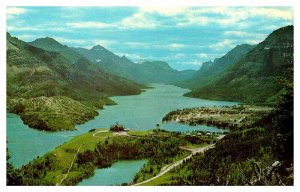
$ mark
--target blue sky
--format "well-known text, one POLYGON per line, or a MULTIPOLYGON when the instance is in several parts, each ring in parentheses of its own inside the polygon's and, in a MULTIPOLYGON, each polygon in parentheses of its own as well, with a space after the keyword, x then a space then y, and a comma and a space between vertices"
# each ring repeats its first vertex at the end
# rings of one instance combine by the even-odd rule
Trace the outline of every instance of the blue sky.
POLYGON ((290 7, 7 7, 7 31, 13 35, 25 41, 32 41, 37 38, 44 37, 52 37, 63 44, 70 46, 90 48, 98 44, 103 46, 120 56, 124 55, 135 62, 146 60, 160 60, 168 62, 172 67, 180 70, 187 69, 199 69, 202 63, 220 57, 237 45, 246 43, 251 44, 256 44, 264 40, 270 32, 278 28, 288 25, 293 24, 293 9, 290 7))

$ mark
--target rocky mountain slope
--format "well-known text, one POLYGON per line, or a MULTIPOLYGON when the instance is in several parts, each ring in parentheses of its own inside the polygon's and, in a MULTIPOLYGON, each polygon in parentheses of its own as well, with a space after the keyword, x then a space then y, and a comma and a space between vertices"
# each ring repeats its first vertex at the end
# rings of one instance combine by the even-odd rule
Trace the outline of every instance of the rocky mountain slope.
POLYGON ((211 79, 209 83, 203 87, 194 90, 186 94, 186 96, 197 97, 207 99, 238 101, 250 103, 273 104, 278 99, 277 97, 286 90, 283 85, 285 78, 293 78, 293 26, 287 26, 274 31, 263 41, 241 58, 234 64, 225 69, 225 71, 211 79))
POLYGON ((182 86, 187 87, 192 89, 195 88, 199 88, 204 86, 208 84, 212 78, 219 75, 220 74, 228 67, 236 62, 242 57, 250 51, 254 46, 246 44, 241 44, 243 45, 238 45, 223 56, 221 58, 217 58, 213 61, 204 62, 199 70, 189 79, 179 84, 182 86))

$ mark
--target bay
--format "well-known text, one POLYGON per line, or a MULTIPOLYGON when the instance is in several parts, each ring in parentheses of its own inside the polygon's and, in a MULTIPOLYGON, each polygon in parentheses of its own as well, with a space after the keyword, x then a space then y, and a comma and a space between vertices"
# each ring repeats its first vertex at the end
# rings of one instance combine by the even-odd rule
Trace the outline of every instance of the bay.
POLYGON ((200 130, 214 132, 222 132, 226 130, 205 126, 192 126, 184 125, 172 122, 170 123, 162 123, 161 120, 167 113, 173 110, 187 108, 197 107, 228 106, 236 105, 236 102, 204 100, 195 98, 184 97, 183 94, 189 91, 189 90, 170 85, 158 84, 152 84, 153 89, 148 89, 140 95, 111 97, 111 99, 118 103, 118 105, 106 106, 104 110, 98 110, 100 115, 82 125, 78 125, 76 131, 50 132, 45 132, 33 129, 24 124, 18 115, 7 113, 7 145, 11 157, 10 161, 15 167, 19 167, 33 159, 44 154, 67 141, 72 137, 86 132, 94 128, 108 128, 117 122, 132 130, 145 130, 154 129, 158 123, 161 128, 171 131, 175 131, 186 132, 194 130, 200 130))
POLYGON ((119 161, 113 164, 112 165, 111 167, 102 169, 97 169, 95 172, 94 176, 91 177, 82 181, 77 185, 80 186, 105 186, 120 185, 123 183, 131 183, 136 173, 142 168, 144 164, 146 164, 147 160, 143 159, 141 160, 127 160, 119 161))

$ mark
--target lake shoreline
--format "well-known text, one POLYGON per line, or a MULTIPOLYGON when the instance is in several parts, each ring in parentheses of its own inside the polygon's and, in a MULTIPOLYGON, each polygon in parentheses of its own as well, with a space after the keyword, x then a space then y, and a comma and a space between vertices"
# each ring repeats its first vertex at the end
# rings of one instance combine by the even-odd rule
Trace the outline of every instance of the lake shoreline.
POLYGON ((216 126, 214 127, 225 129, 232 131, 244 126, 245 127, 251 125, 253 122, 253 116, 262 116, 269 113, 273 108, 247 105, 236 105, 238 106, 208 107, 195 108, 183 109, 179 109, 175 111, 170 112, 162 118, 162 122, 176 122, 191 125, 189 126, 201 125, 216 126))
POLYGON ((44 154, 65 142, 70 140, 70 136, 74 136, 82 134, 96 127, 109 127, 117 122, 132 130, 147 130, 155 128, 157 123, 160 123, 161 128, 171 131, 180 132, 188 132, 194 130, 203 130, 207 132, 219 132, 220 129, 204 126, 197 126, 189 127, 188 125, 169 123, 166 124, 161 122, 162 117, 168 112, 178 108, 202 106, 227 105, 232 105, 237 104, 232 102, 212 101, 183 97, 182 95, 188 91, 187 89, 183 89, 175 86, 162 84, 151 84, 152 88, 145 91, 138 95, 124 96, 116 96, 108 98, 119 104, 117 105, 106 105, 104 109, 100 109, 96 110, 101 114, 83 124, 81 124, 76 126, 76 130, 70 131, 49 132, 30 128, 21 120, 19 115, 12 114, 8 113, 7 118, 7 146, 11 156, 10 162, 13 162, 13 166, 20 167, 36 157, 44 154), (132 114, 129 116, 126 114, 132 114))
POLYGON ((123 160, 132 160, 150 158, 149 162, 146 167, 154 171, 149 173, 151 178, 155 172, 159 172, 165 165, 176 160, 187 153, 178 147, 183 146, 187 146, 211 143, 215 142, 217 136, 202 136, 192 137, 184 134, 174 133, 162 130, 134 131, 130 131, 125 135, 116 134, 110 131, 103 131, 103 129, 96 129, 75 137, 42 156, 36 158, 16 171, 25 179, 20 181, 22 185, 76 185, 84 179, 93 176, 96 169, 111 167, 113 163, 123 160), (101 151, 100 157, 97 151, 101 151), (165 158, 161 159, 162 154, 165 158), (152 146, 156 143, 156 147, 152 146))

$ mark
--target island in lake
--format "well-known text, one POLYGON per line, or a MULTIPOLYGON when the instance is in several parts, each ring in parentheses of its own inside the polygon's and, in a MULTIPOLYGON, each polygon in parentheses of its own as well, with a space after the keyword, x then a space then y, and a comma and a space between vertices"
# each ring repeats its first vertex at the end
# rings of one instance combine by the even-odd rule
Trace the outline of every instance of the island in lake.
POLYGON ((257 7, 188 7, 176 10, 171 8, 157 9, 138 7, 92 7, 88 9, 73 8, 79 14, 73 17, 59 18, 55 14, 71 14, 67 8, 59 7, 8 7, 6 42, 7 108, 6 184, 10 186, 156 186, 166 185, 170 186, 253 185, 275 186, 294 185, 294 41, 293 10, 289 7, 269 7, 264 9, 257 7), (88 15, 98 15, 96 22, 88 15), (275 11, 282 14, 269 16, 275 11), (27 34, 30 27, 32 34, 27 34), (258 26, 254 26, 253 19, 258 26))

